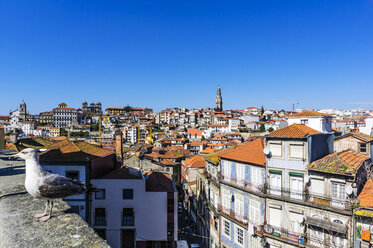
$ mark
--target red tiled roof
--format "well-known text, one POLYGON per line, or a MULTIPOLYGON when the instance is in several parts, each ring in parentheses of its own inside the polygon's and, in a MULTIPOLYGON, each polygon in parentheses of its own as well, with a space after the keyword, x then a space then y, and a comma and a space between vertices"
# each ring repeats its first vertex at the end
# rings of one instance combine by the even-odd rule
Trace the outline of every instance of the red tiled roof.
POLYGON ((320 117, 324 116, 327 117, 331 117, 331 115, 321 113, 316 111, 310 110, 305 110, 307 111, 300 112, 293 114, 289 115, 289 117, 320 117))
POLYGON ((185 156, 175 151, 172 151, 170 150, 168 151, 163 155, 162 156, 163 159, 174 159, 183 157, 185 156))
POLYGON ((71 142, 66 139, 46 146, 47 151, 40 154, 40 160, 46 162, 71 162, 84 161, 88 161, 95 158, 103 157, 114 153, 109 150, 90 144, 86 142, 71 142))
POLYGON ((373 179, 371 178, 372 179, 368 179, 363 188, 361 192, 358 197, 360 200, 360 205, 364 207, 373 207, 373 179))
POLYGON ((126 166, 122 166, 122 167, 115 170, 101 177, 100 179, 142 179, 140 172, 132 168, 131 168, 135 173, 130 172, 130 169, 126 166))
POLYGON ((175 189, 171 178, 169 174, 165 173, 152 171, 151 170, 144 173, 147 177, 146 184, 146 191, 151 192, 175 192, 175 189))
POLYGON ((306 167, 310 170, 317 171, 334 174, 353 175, 357 170, 360 165, 369 158, 354 151, 350 149, 340 152, 333 153, 313 162, 306 167))
POLYGON ((201 155, 196 155, 192 157, 191 158, 184 161, 184 163, 186 167, 199 168, 203 167, 204 169, 206 161, 205 160, 201 155))
POLYGON ((200 152, 202 154, 210 154, 215 152, 216 150, 216 149, 211 147, 207 147, 200 152))
POLYGON ((268 136, 273 137, 304 137, 308 135, 320 134, 320 132, 309 127, 304 124, 298 124, 294 123, 294 124, 275 130, 271 132, 270 133, 268 136))
POLYGON ((343 138, 351 136, 358 139, 362 140, 366 142, 371 142, 373 141, 373 137, 369 135, 363 134, 365 133, 355 132, 351 132, 346 134, 335 138, 335 140, 343 139, 343 138))
POLYGON ((178 164, 174 162, 173 162, 168 159, 165 159, 161 161, 161 164, 168 166, 172 166, 178 164))
POLYGON ((264 166, 266 161, 265 155, 263 151, 264 147, 263 139, 262 138, 258 138, 243 144, 233 149, 230 149, 225 152, 223 152, 219 156, 223 159, 227 159, 234 160, 247 163, 255 164, 264 166))

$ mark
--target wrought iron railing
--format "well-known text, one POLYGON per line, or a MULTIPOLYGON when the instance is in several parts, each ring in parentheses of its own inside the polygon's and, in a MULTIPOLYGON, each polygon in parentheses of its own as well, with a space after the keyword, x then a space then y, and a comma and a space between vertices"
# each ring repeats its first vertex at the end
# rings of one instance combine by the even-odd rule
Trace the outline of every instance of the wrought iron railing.
POLYGON ((268 235, 277 236, 275 237, 281 238, 289 242, 294 244, 305 245, 305 240, 301 233, 293 232, 281 227, 273 226, 268 224, 264 226, 264 233, 268 235))
POLYGON ((307 188, 303 191, 286 188, 273 187, 269 186, 269 188, 265 190, 268 195, 281 197, 283 199, 285 198, 315 204, 321 207, 323 206, 328 207, 336 208, 346 210, 351 210, 351 201, 348 199, 340 199, 330 196, 330 195, 310 193, 307 188))
POLYGON ((258 185, 246 180, 247 179, 240 179, 229 176, 224 176, 220 171, 218 174, 218 179, 228 184, 230 184, 242 189, 246 191, 250 191, 259 193, 263 193, 265 192, 265 188, 264 184, 262 185, 258 185))

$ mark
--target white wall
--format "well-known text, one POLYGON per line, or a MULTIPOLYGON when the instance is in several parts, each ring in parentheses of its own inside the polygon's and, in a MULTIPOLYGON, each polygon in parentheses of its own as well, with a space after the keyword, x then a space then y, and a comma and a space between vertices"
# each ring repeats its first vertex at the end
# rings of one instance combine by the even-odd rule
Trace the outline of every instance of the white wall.
POLYGON ((369 135, 373 134, 373 117, 371 118, 369 118, 365 119, 366 124, 365 127, 359 127, 359 131, 362 133, 369 135))
POLYGON ((303 120, 307 119, 308 121, 307 126, 312 128, 320 132, 332 132, 331 127, 331 118, 329 117, 300 117, 294 118, 296 117, 292 117, 288 119, 288 124, 290 125, 295 123, 300 124, 302 124, 301 120, 303 120))
MULTIPOLYGON (((148 240, 167 240, 167 192, 145 192, 145 180, 137 179, 128 180, 118 179, 94 179, 96 180, 91 180, 92 186, 99 189, 106 189, 106 196, 104 200, 96 200, 94 194, 92 198, 92 225, 94 228, 94 214, 95 208, 105 208, 106 210, 107 226, 97 226, 97 228, 107 229, 106 235, 108 243, 113 247, 120 247, 121 239, 120 241, 122 225, 121 214, 123 208, 133 208, 134 210, 136 232, 135 233, 137 241, 148 240), (124 188, 133 188, 133 196, 134 196, 132 200, 124 200, 122 196, 124 188)), ((177 230, 177 216, 175 222, 174 235, 177 230)), ((177 214, 177 205, 175 199, 174 213, 177 214)))

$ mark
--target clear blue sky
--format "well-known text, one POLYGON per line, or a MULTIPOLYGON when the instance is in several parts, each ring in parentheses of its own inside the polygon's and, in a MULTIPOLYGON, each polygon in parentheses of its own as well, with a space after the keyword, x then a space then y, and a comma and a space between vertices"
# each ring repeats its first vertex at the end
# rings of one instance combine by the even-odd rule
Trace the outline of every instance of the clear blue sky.
MULTIPOLYGON (((150 107, 157 111, 169 107, 212 107, 215 103, 216 87, 221 85, 224 109, 240 109, 251 106, 280 109, 290 109, 291 105, 280 102, 299 101, 298 107, 313 108, 333 107, 340 108, 355 108, 348 102, 372 102, 373 78, 373 0, 337 0, 308 0, 206 1, 196 0, 149 1, 39 0, 2 0, 0 7, 0 114, 6 114, 24 99, 31 114, 53 109, 59 102, 65 102, 70 106, 79 108, 82 101, 101 101, 105 109, 108 105, 123 106, 128 104, 133 106, 150 107)), ((373 105, 362 106, 373 110, 373 105)))

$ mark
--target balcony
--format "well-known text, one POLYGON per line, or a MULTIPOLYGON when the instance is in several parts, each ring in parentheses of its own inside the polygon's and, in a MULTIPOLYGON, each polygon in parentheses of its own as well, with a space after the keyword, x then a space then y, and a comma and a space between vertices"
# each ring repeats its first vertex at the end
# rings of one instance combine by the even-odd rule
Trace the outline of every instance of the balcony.
POLYGON ((351 247, 351 243, 350 241, 346 239, 342 242, 343 241, 338 241, 333 237, 329 235, 325 234, 321 235, 323 236, 317 237, 307 235, 305 238, 307 247, 318 248, 327 248, 331 247, 336 248, 346 248, 351 247))
POLYGON ((267 224, 268 225, 265 225, 263 229, 264 231, 264 235, 269 237, 276 238, 283 240, 283 241, 298 245, 301 247, 305 247, 305 240, 301 233, 292 232, 284 228, 280 227, 278 227, 267 224))
POLYGON ((253 192, 251 193, 263 194, 265 193, 265 189, 264 185, 257 185, 250 182, 244 179, 242 179, 242 180, 231 177, 224 176, 220 171, 218 174, 218 179, 222 182, 226 184, 240 189, 246 191, 253 192))
POLYGON ((318 194, 310 193, 307 188, 303 191, 298 191, 287 188, 269 187, 266 191, 267 195, 277 198, 282 199, 280 200, 286 199, 306 203, 320 207, 335 208, 347 211, 351 210, 351 201, 348 199, 338 199, 333 197, 329 195, 322 195, 318 194))
POLYGON ((264 235, 263 234, 263 225, 259 225, 261 224, 251 222, 249 219, 244 216, 237 213, 233 210, 232 209, 223 207, 221 204, 218 204, 218 209, 219 213, 227 218, 231 219, 239 223, 247 228, 248 228, 248 223, 250 222, 254 227, 254 233, 260 236, 264 235))

